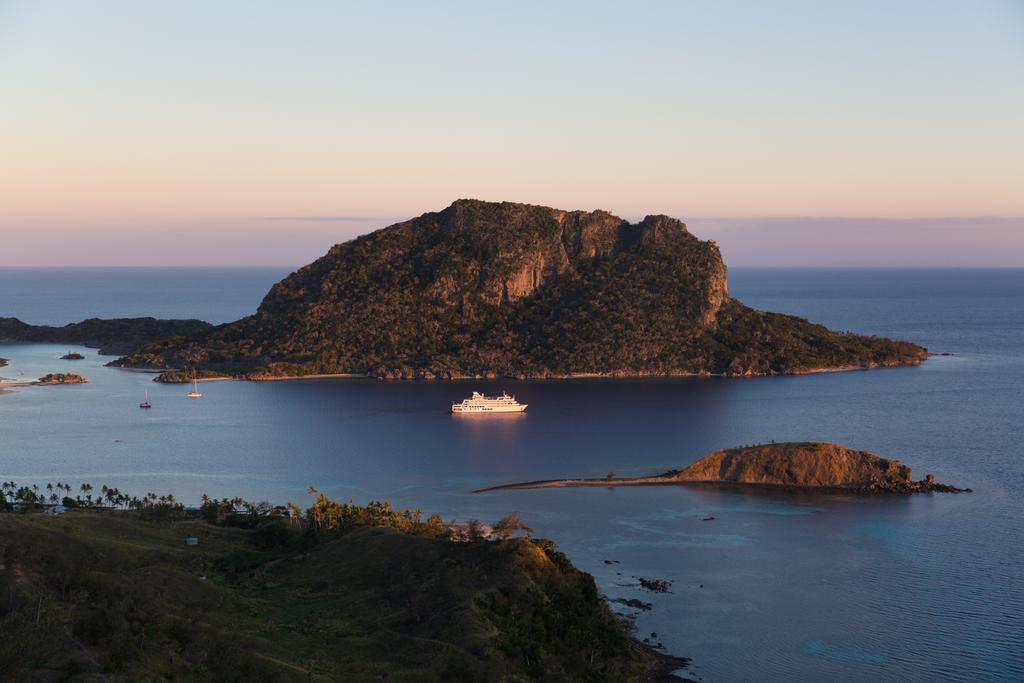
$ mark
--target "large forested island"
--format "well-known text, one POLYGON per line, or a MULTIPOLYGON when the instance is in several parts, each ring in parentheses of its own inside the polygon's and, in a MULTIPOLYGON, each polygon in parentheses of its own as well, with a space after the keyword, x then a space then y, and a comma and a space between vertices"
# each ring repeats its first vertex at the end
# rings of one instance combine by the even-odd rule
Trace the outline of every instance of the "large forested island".
POLYGON ((118 361, 121 366, 163 369, 185 369, 253 378, 334 373, 366 374, 385 378, 562 377, 578 375, 641 376, 707 374, 745 376, 918 364, 928 353, 913 343, 836 332, 796 317, 752 310, 729 296, 725 266, 716 243, 697 239, 680 220, 650 215, 636 225, 603 211, 568 211, 523 204, 459 200, 440 212, 428 213, 333 247, 326 255, 274 285, 253 316, 191 336, 153 344, 118 361))

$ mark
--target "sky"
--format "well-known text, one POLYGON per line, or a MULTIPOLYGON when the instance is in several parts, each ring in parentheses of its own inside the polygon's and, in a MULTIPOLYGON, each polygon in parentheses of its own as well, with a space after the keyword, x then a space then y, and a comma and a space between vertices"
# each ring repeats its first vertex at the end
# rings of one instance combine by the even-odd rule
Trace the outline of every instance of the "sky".
POLYGON ((728 265, 799 266, 1024 266, 1024 2, 1017 0, 802 2, 411 2, 111 1, 0 0, 0 266, 75 265, 301 265, 351 237, 470 197, 542 204, 565 209, 604 209, 631 220, 662 213, 681 218, 698 237, 718 240, 728 265))

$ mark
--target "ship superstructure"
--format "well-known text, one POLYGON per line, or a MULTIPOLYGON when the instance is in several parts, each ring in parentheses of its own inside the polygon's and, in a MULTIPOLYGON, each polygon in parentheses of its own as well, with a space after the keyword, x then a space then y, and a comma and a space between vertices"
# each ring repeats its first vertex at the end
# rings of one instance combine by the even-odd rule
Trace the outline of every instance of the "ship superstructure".
POLYGON ((526 410, 528 404, 521 404, 513 397, 504 392, 499 397, 489 397, 474 391, 471 397, 466 399, 459 403, 452 403, 452 413, 497 413, 522 412, 526 410))

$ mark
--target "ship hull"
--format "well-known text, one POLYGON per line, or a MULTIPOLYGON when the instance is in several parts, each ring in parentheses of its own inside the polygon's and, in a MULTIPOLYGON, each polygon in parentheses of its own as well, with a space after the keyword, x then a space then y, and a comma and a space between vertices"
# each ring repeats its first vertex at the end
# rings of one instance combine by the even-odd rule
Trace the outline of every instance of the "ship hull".
POLYGON ((525 412, 527 405, 523 404, 519 405, 503 406, 471 406, 469 407, 456 404, 452 406, 452 413, 472 413, 476 414, 483 413, 512 413, 525 412))

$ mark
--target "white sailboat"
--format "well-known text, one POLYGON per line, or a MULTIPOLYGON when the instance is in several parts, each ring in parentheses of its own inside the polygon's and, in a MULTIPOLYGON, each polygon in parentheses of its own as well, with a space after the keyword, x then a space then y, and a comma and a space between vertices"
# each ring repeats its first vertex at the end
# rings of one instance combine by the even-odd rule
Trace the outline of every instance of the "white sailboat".
POLYGON ((148 409, 152 407, 151 403, 149 402, 148 395, 148 389, 145 393, 145 398, 143 402, 139 404, 139 407, 143 409, 148 409))
POLYGON ((189 392, 187 395, 188 398, 200 398, 204 395, 198 391, 198 387, 196 375, 195 370, 193 372, 193 391, 189 392))

